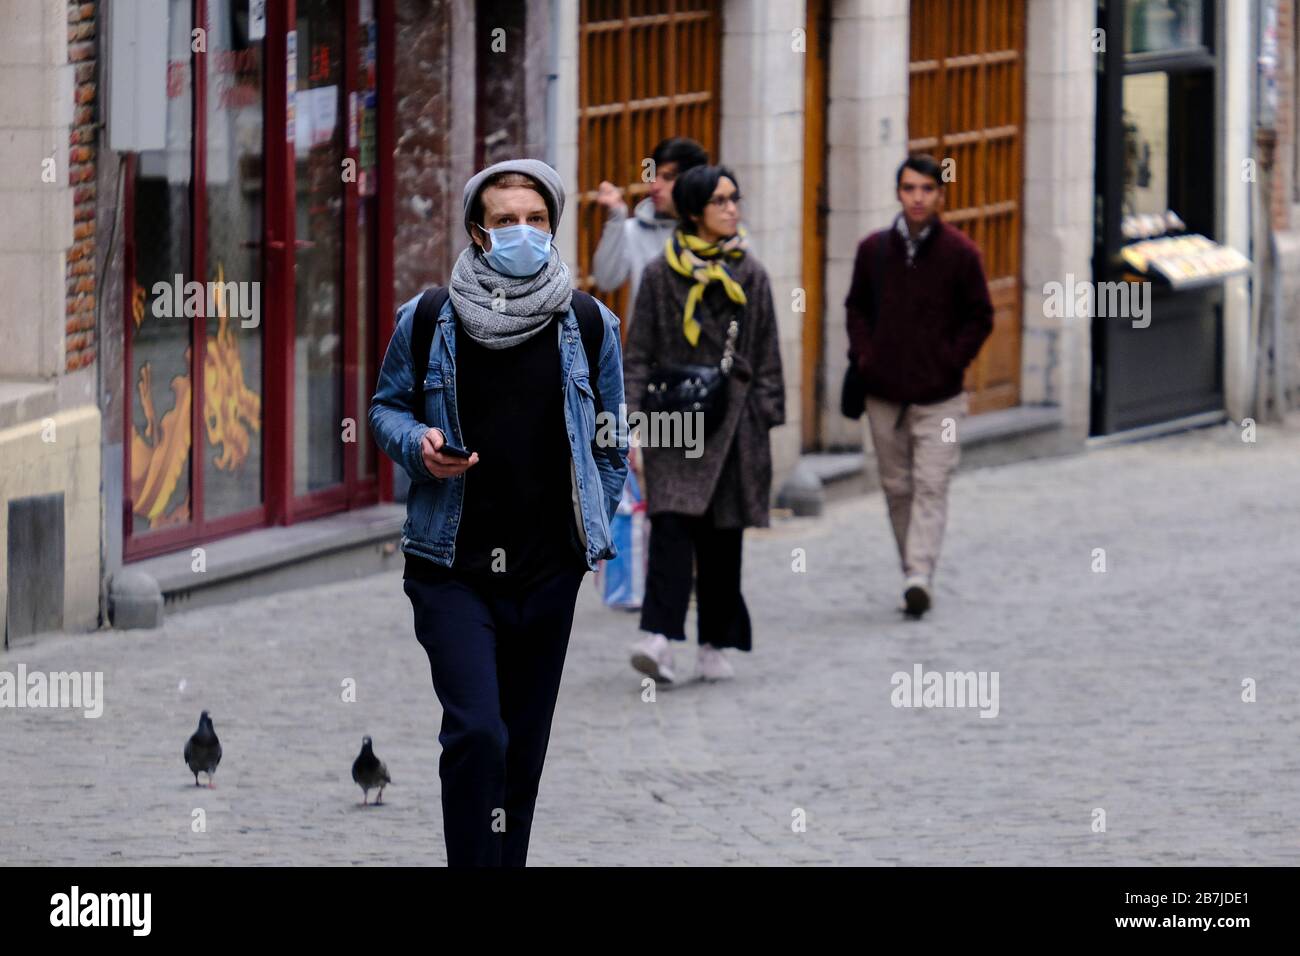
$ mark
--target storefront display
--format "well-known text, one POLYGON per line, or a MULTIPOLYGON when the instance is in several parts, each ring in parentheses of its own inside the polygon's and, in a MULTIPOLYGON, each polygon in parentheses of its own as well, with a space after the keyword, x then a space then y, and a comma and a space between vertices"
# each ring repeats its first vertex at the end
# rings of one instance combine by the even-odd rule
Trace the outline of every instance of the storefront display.
POLYGON ((124 555, 128 560, 171 551, 250 528, 296 520, 378 501, 377 460, 365 430, 367 392, 375 376, 380 250, 376 210, 383 174, 375 144, 378 40, 373 4, 310 0, 271 4, 255 0, 167 0, 168 42, 166 146, 125 156, 125 387, 130 398, 125 433, 124 555), (166 290, 191 286, 231 289, 200 310, 179 310, 166 290), (200 32, 207 47, 196 51, 193 38, 200 32))
POLYGON ((1198 234, 1150 239, 1125 246, 1121 253, 1125 262, 1142 278, 1161 277, 1176 289, 1191 288, 1201 284, 1216 283, 1232 275, 1244 274, 1250 270, 1251 262, 1235 250, 1222 246, 1198 234))
POLYGON ((1204 11, 1202 0, 1128 0, 1125 19, 1125 53, 1146 53, 1198 48, 1202 44, 1204 11))
POLYGON ((1149 282, 1148 314, 1141 317, 1096 316, 1093 320, 1091 433, 1101 435, 1223 411, 1223 281, 1251 271, 1249 259, 1221 242, 1215 165, 1216 81, 1219 65, 1214 40, 1213 5, 1206 0, 1110 0, 1097 6, 1098 24, 1109 36, 1123 36, 1123 44, 1109 44, 1100 57, 1098 78, 1096 183, 1098 212, 1093 261, 1095 282, 1149 282))

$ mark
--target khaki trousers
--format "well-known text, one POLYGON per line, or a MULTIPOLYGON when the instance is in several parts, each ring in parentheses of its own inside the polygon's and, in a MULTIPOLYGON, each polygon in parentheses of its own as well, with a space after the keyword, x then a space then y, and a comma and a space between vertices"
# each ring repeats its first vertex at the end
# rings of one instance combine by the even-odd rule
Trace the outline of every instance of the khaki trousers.
POLYGON ((949 399, 932 404, 904 406, 868 395, 866 403, 865 429, 876 454, 880 480, 905 577, 919 576, 931 581, 939 555, 946 520, 948 484, 960 458, 959 428, 969 409, 967 393, 963 392, 949 399))

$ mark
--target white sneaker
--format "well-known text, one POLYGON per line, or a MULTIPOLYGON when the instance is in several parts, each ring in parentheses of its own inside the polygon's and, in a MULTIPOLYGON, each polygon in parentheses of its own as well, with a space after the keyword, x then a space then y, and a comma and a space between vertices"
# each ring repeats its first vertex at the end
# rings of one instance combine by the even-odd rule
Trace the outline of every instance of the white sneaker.
POLYGON ((734 670, 720 649, 706 643, 699 646, 696 672, 699 679, 706 681, 716 681, 734 678, 734 670))
POLYGON ((671 646, 669 641, 663 634, 651 634, 634 644, 630 663, 638 671, 649 676, 654 680, 671 684, 675 679, 673 667, 671 646))

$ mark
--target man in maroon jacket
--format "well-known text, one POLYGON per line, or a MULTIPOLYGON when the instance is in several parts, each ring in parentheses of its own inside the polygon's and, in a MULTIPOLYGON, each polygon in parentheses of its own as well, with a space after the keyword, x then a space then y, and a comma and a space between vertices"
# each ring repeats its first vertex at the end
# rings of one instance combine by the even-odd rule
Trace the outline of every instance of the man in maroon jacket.
POLYGON ((904 575, 904 610, 918 618, 931 606, 934 573, 946 519, 948 481, 959 459, 958 428, 968 409, 962 377, 992 329, 992 306, 978 248, 961 231, 938 218, 944 196, 940 168, 932 157, 920 155, 907 158, 897 171, 897 195, 903 210, 890 227, 870 234, 858 247, 850 290, 846 300, 850 357, 862 379, 868 424, 904 575))

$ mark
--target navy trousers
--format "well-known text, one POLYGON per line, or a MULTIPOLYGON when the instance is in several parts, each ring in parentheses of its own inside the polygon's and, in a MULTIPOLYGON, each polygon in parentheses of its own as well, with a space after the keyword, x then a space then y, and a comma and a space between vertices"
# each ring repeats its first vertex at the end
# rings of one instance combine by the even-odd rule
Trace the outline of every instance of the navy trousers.
POLYGON ((412 602, 416 635, 428 655, 435 692, 443 708, 440 769, 445 839, 449 866, 525 866, 533 816, 582 573, 575 570, 555 575, 522 594, 476 588, 455 578, 434 582, 406 579, 403 588, 412 602))

